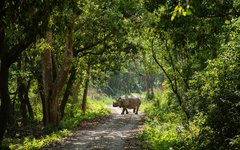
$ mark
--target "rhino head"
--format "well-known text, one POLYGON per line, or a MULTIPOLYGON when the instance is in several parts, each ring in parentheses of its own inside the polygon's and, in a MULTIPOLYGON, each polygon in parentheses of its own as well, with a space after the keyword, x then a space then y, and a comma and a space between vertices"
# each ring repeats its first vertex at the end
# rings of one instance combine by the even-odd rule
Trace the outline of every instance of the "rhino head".
POLYGON ((113 102, 113 107, 118 107, 119 106, 120 108, 121 104, 121 98, 119 97, 116 102, 113 102))
POLYGON ((118 102, 113 102, 113 107, 118 107, 118 102))

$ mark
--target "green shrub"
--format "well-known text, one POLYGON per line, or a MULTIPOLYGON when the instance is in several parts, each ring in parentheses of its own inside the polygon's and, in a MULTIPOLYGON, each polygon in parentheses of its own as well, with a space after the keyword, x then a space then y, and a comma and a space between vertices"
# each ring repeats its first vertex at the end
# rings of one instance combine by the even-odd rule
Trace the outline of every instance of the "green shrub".
POLYGON ((64 129, 64 130, 54 132, 49 135, 47 135, 41 138, 37 139, 31 136, 26 137, 22 139, 15 139, 5 138, 3 142, 4 144, 5 145, 9 145, 10 150, 11 149, 18 150, 30 150, 39 149, 53 142, 60 140, 63 136, 67 136, 71 134, 72 133, 68 130, 64 129))
POLYGON ((88 108, 85 114, 84 115, 83 111, 79 108, 80 104, 74 105, 68 104, 66 107, 66 114, 63 120, 61 121, 60 126, 62 128, 72 129, 73 128, 77 126, 81 121, 85 120, 89 120, 102 116, 106 115, 110 113, 110 111, 106 106, 104 103, 104 101, 96 100, 88 100, 87 107, 88 108))
MULTIPOLYGON (((170 91, 164 90, 166 91, 161 91, 157 93, 157 95, 154 100, 145 104, 144 109, 146 116, 146 120, 144 130, 137 134, 140 140, 140 144, 143 148, 150 149, 159 150, 159 149, 163 150, 176 149, 184 149, 188 150, 191 149, 195 150, 198 146, 197 143, 204 124, 206 121, 206 117, 201 113, 197 113, 192 120, 186 123, 183 112, 181 110, 173 100, 170 91), (168 102, 172 100, 174 102, 168 102)), ((209 131, 210 134, 210 130, 209 131)))
MULTIPOLYGON (((36 138, 32 136, 28 136, 21 139, 17 138, 5 138, 3 141, 3 146, 9 147, 11 149, 23 150, 28 149, 32 150, 33 149, 39 149, 53 142, 60 140, 62 137, 70 135, 71 133, 70 129, 72 129, 77 126, 84 120, 91 120, 97 117, 103 116, 108 114, 111 112, 110 111, 106 106, 102 100, 88 100, 87 107, 88 108, 85 114, 82 112, 80 108, 79 109, 80 104, 73 105, 71 104, 67 104, 65 111, 65 115, 63 120, 60 123, 60 131, 51 132, 51 133, 40 138, 36 138)), ((37 119, 40 119, 41 115, 37 115, 37 119)), ((40 114, 39 112, 36 114, 40 114)), ((109 101, 111 100, 106 100, 109 101)))
POLYGON ((195 74, 193 81, 193 90, 196 91, 194 100, 198 102, 198 111, 202 112, 206 117, 205 128, 202 129, 201 137, 205 137, 199 139, 199 145, 204 145, 206 149, 227 149, 232 146, 234 139, 240 135, 240 107, 239 103, 240 95, 239 93, 240 89, 240 76, 239 72, 240 68, 240 49, 239 45, 240 39, 239 32, 240 28, 240 19, 233 21, 232 28, 233 26, 230 36, 231 37, 227 44, 223 44, 221 48, 221 54, 219 54, 217 58, 208 61, 208 64, 204 71, 195 74))

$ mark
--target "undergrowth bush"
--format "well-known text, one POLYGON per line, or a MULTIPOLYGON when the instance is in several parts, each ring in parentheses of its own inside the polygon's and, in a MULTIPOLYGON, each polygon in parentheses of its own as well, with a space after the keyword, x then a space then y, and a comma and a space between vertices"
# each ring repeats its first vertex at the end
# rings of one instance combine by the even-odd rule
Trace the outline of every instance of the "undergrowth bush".
POLYGON ((56 141, 60 140, 63 136, 67 136, 71 134, 71 132, 69 130, 65 129, 63 130, 54 132, 49 135, 43 136, 42 138, 38 139, 35 138, 31 136, 26 137, 22 139, 9 139, 11 138, 4 139, 4 143, 9 143, 9 148, 15 150, 24 150, 39 149, 55 141, 56 141))
MULTIPOLYGON (((59 140, 65 136, 67 136, 71 135, 71 129, 72 129, 77 126, 84 120, 89 120, 89 121, 95 118, 106 115, 110 113, 110 111, 106 106, 106 101, 108 105, 109 102, 110 104, 111 99, 108 99, 102 98, 98 100, 93 100, 89 99, 87 105, 87 110, 85 114, 80 110, 80 104, 74 104, 76 105, 68 104, 67 105, 65 111, 65 115, 63 119, 60 123, 59 130, 46 135, 41 135, 43 136, 37 138, 32 136, 27 136, 23 138, 4 138, 3 142, 3 146, 5 147, 9 147, 10 149, 23 150, 39 149, 50 144, 51 143, 59 140)), ((41 121, 41 116, 39 112, 37 112, 38 115, 36 119, 41 121)))
MULTIPOLYGON (((74 105, 68 104, 66 107, 66 114, 63 120, 61 121, 60 126, 62 128, 72 129, 73 128, 77 126, 81 121, 85 120, 89 120, 102 116, 106 115, 110 113, 110 110, 106 108, 104 101, 100 100, 91 100, 87 102, 87 110, 84 115, 84 113, 80 108, 79 110, 80 104, 74 105)), ((108 99, 107 101, 109 101, 108 99)))
POLYGON ((179 106, 173 101, 171 93, 167 90, 163 91, 157 92, 154 100, 150 102, 146 103, 144 110, 146 115, 146 119, 145 126, 143 131, 139 132, 138 136, 140 140, 140 144, 143 148, 148 149, 158 150, 181 149, 196 149, 196 142, 198 138, 201 131, 201 128, 206 119, 200 112, 193 120, 187 124, 184 120, 184 115, 179 106))

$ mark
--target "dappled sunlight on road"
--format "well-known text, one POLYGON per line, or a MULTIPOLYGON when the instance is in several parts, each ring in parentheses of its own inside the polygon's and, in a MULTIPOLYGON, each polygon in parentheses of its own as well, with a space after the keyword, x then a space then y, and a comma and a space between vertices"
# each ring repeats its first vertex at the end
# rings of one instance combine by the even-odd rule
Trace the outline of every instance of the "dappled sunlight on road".
POLYGON ((138 131, 136 127, 138 126, 143 117, 143 113, 140 112, 139 115, 135 115, 130 109, 129 114, 121 115, 121 113, 122 109, 114 107, 110 107, 110 108, 112 112, 110 119, 106 120, 105 122, 100 124, 96 127, 92 129, 80 130, 75 131, 72 136, 65 139, 61 142, 58 144, 53 147, 55 148, 46 148, 49 149, 72 149, 76 150, 97 149, 109 149, 120 150, 124 149, 124 146, 126 139, 130 137, 130 136, 138 131))

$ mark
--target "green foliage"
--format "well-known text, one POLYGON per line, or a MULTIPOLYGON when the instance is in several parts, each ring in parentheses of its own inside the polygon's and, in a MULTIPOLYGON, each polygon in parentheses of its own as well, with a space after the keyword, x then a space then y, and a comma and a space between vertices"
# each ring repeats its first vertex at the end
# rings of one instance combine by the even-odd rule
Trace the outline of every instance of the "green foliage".
POLYGON ((230 138, 230 143, 229 144, 232 150, 233 149, 238 149, 240 146, 240 135, 236 135, 236 136, 231 139, 230 138))
POLYGON ((43 116, 42 109, 42 105, 38 102, 32 102, 32 104, 34 112, 34 116, 35 120, 40 122, 41 121, 42 121, 43 116))
MULTIPOLYGON (((10 149, 24 150, 27 149, 39 149, 49 144, 62 139, 63 137, 71 135, 71 129, 78 126, 82 121, 91 121, 92 119, 100 117, 106 115, 110 113, 109 109, 106 108, 106 102, 109 103, 112 101, 110 98, 102 97, 100 97, 100 100, 90 100, 87 105, 88 108, 85 114, 80 110, 80 104, 68 104, 66 107, 66 114, 63 120, 61 121, 60 126, 61 130, 53 132, 49 134, 45 135, 40 138, 36 138, 32 136, 27 136, 21 139, 17 138, 5 138, 3 142, 3 145, 9 146, 10 149)), ((36 111, 37 107, 36 109, 35 107, 40 105, 38 105, 34 104, 34 108, 36 111)), ((40 116, 36 118, 39 119, 40 116)))
POLYGON ((177 15, 188 16, 186 15, 191 15, 192 13, 191 8, 190 10, 190 5, 187 5, 186 8, 182 8, 184 7, 182 6, 180 4, 178 5, 174 8, 173 14, 171 18, 171 21, 173 21, 177 15))
MULTIPOLYGON (((184 130, 178 136, 182 137, 177 139, 170 144, 167 143, 158 145, 156 140, 151 141, 154 149, 160 148, 167 149, 162 145, 170 145, 175 149, 231 149, 238 146, 232 144, 233 139, 238 139, 239 131, 239 112, 239 69, 239 15, 238 11, 231 11, 237 8, 239 3, 235 0, 225 1, 208 1, 204 0, 190 1, 175 1, 155 2, 146 0, 144 4, 151 13, 151 23, 147 24, 144 38, 146 43, 144 47, 148 53, 152 53, 154 59, 160 68, 164 73, 167 80, 163 83, 175 93, 175 98, 168 97, 167 100, 172 100, 171 107, 163 105, 155 100, 153 106, 147 109, 147 115, 152 117, 152 124, 159 124, 156 126, 161 126, 161 121, 180 126, 184 126, 184 130), (181 114, 181 110, 186 113, 187 119, 183 119, 183 115, 175 116, 181 114), (176 99, 179 103, 180 107, 175 103, 176 99), (187 15, 187 9, 189 9, 189 15, 187 15), (172 111, 170 114, 166 108, 172 111), (229 14, 227 18, 224 14, 229 14), (178 107, 173 107, 173 103, 178 107)), ((145 132, 150 135, 144 140, 152 139, 151 136, 161 139, 163 135, 155 133, 159 131, 158 127, 149 128, 145 132)), ((175 133, 173 128, 164 129, 165 126, 171 126, 163 123, 161 128, 170 133, 175 133)), ((172 138, 168 135, 170 142, 172 138)))
MULTIPOLYGON (((152 149, 156 150, 160 149, 164 150, 171 149, 196 149, 201 146, 196 144, 201 132, 204 128, 204 123, 206 122, 206 117, 201 113, 194 116, 193 120, 188 123, 184 122, 184 115, 179 106, 173 101, 172 93, 166 89, 165 91, 159 92, 157 94, 154 101, 148 102, 145 106, 144 110, 146 114, 146 121, 145 125, 144 130, 137 134, 140 141, 141 146, 147 149, 152 149)), ((207 130, 210 132, 209 128, 205 128, 207 130)))
POLYGON ((142 142, 142 146, 146 148, 155 149, 169 149, 173 143, 176 143, 176 138, 177 134, 176 133, 173 129, 175 124, 173 124, 174 118, 178 118, 173 113, 169 111, 171 106, 169 106, 169 103, 166 97, 168 97, 167 92, 165 92, 157 95, 155 98, 153 102, 146 104, 144 110, 146 114, 146 120, 147 124, 146 124, 144 129, 143 132, 138 135, 142 142))
POLYGON ((26 150, 26 149, 30 150, 39 149, 53 142, 60 140, 62 137, 70 135, 72 133, 69 130, 65 129, 63 130, 54 132, 49 135, 44 136, 39 139, 37 139, 31 136, 26 137, 23 139, 13 139, 5 138, 3 142, 3 145, 9 145, 9 148, 13 150, 26 150))
POLYGON ((215 148, 230 148, 235 147, 231 141, 236 138, 240 134, 239 130, 240 122, 240 115, 239 98, 240 100, 239 89, 240 85, 239 78, 240 78, 239 74, 240 66, 239 67, 240 59, 240 48, 238 43, 240 42, 240 37, 235 33, 239 31, 239 25, 240 19, 234 21, 232 26, 230 35, 230 39, 227 44, 223 44, 221 50, 221 54, 217 58, 208 61, 208 65, 204 71, 196 73, 194 80, 192 80, 193 87, 195 87, 193 97, 191 97, 191 101, 196 101, 198 108, 198 110, 206 115, 206 120, 205 125, 213 131, 209 132, 203 130, 201 134, 205 136, 205 138, 209 140, 209 142, 203 143, 207 141, 198 141, 202 144, 206 144, 205 146, 210 149, 215 148))
POLYGON ((154 86, 157 86, 162 84, 163 80, 163 75, 157 71, 156 66, 152 60, 146 56, 140 56, 129 61, 128 59, 128 63, 124 63, 121 67, 119 71, 114 71, 114 73, 110 73, 108 78, 104 83, 100 84, 99 88, 105 93, 114 97, 117 97, 126 94, 135 93, 148 92, 147 95, 151 89, 153 93, 154 92, 153 90, 154 86))
MULTIPOLYGON (((145 129, 139 136, 145 149, 236 149, 240 147, 240 101, 240 77, 239 73, 240 67, 240 23, 239 12, 240 4, 239 0, 189 0, 185 1, 169 0, 119 0, 107 1, 99 0, 91 1, 87 0, 63 1, 10 1, 4 0, 0 9, 0 53, 2 68, 11 64, 8 84, 12 107, 12 114, 15 118, 11 123, 18 127, 22 127, 20 103, 17 89, 20 80, 25 83, 31 81, 30 88, 28 94, 37 121, 42 120, 42 113, 39 95, 41 91, 41 70, 39 64, 41 58, 40 53, 45 49, 51 47, 40 37, 44 37, 46 31, 51 30, 53 34, 53 42, 52 49, 57 62, 55 67, 58 68, 59 63, 62 59, 65 47, 68 28, 73 26, 73 34, 74 66, 79 74, 75 79, 79 81, 79 88, 87 76, 86 72, 87 66, 91 66, 90 80, 93 87, 98 88, 109 95, 117 96, 134 92, 146 92, 149 98, 153 98, 151 103, 146 102, 140 108, 144 108, 147 116, 145 129), (161 92, 154 93, 160 86, 164 88, 161 92), (73 24, 69 22, 71 16, 76 20, 73 24)), ((80 104, 67 103, 64 118, 61 123, 61 128, 73 129, 83 120, 89 120, 110 113, 101 102, 109 104, 113 101, 107 97, 99 96, 95 93, 90 93, 91 97, 85 114, 79 109, 80 104)), ((62 133, 55 132, 41 140, 30 137, 15 141, 20 144, 11 145, 11 148, 34 149, 51 141, 59 139, 62 133)), ((3 98, 7 93, 3 94, 0 104, 4 106, 5 102, 3 98)), ((9 139, 5 139, 5 143, 15 143, 9 139)), ((7 81, 6 77, 3 81, 7 81)))
MULTIPOLYGON (((84 115, 83 111, 80 108, 80 104, 67 104, 66 109, 65 107, 66 114, 60 124, 60 128, 64 128, 71 129, 75 127, 85 120, 89 120, 100 117, 106 115, 110 113, 110 110, 106 108, 106 106, 103 102, 105 101, 96 100, 88 100, 87 103, 87 110, 84 115)), ((103 98, 101 99, 103 100, 103 98)), ((108 99, 107 101, 109 101, 108 99)))

